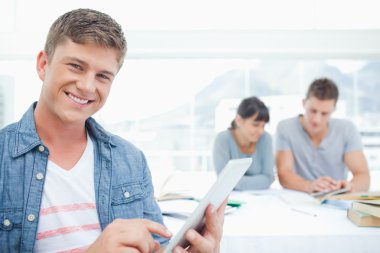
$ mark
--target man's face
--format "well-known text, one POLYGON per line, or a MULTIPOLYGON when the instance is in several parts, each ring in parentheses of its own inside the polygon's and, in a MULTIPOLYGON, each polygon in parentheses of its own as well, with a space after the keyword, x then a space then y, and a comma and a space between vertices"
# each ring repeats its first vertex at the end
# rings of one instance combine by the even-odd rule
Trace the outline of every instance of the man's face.
POLYGON ((75 43, 68 39, 66 42, 57 46, 53 55, 50 60, 44 51, 40 52, 37 61, 37 69, 39 76, 43 83, 39 104, 45 114, 55 120, 59 120, 65 123, 82 123, 100 109, 105 103, 110 91, 111 85, 119 69, 118 60, 118 52, 114 49, 105 48, 90 44, 83 45, 75 43))
POLYGON ((303 105, 305 110, 304 120, 304 124, 307 131, 311 134, 316 134, 320 133, 326 129, 332 113, 335 109, 335 105, 336 101, 334 99, 328 100, 320 100, 313 96, 311 96, 303 101, 303 105))

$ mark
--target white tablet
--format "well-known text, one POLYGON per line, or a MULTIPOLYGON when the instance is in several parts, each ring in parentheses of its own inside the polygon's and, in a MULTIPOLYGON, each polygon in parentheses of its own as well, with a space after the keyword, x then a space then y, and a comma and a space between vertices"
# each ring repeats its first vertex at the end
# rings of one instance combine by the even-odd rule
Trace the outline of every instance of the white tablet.
POLYGON ((204 219, 205 211, 209 204, 212 204, 216 209, 220 206, 230 193, 245 173, 249 167, 252 162, 252 158, 245 158, 241 159, 234 159, 229 161, 219 175, 216 181, 204 197, 179 231, 170 241, 165 250, 164 253, 171 253, 175 246, 179 245, 186 249, 189 244, 184 237, 185 233, 191 228, 196 230, 201 233, 204 227, 204 219))

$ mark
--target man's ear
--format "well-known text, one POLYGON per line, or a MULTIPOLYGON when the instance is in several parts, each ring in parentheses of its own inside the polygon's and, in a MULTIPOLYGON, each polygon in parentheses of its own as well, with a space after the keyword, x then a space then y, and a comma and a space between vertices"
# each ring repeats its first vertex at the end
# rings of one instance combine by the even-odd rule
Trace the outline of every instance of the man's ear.
POLYGON ((36 67, 39 78, 43 81, 44 81, 45 77, 46 70, 47 64, 48 58, 47 60, 47 55, 45 51, 40 51, 37 57, 37 62, 36 67))

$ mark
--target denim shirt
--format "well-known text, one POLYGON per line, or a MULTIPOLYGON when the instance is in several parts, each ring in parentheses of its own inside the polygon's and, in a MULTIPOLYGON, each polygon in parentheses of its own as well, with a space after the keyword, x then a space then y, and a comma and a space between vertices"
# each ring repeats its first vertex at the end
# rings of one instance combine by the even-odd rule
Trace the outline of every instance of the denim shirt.
MULTIPOLYGON (((0 132, 0 253, 15 252, 33 252, 37 231, 42 196, 49 153, 48 147, 43 144, 36 131, 34 119, 34 109, 37 103, 34 103, 24 115, 20 121, 3 128, 0 132)), ((126 219, 141 218, 152 220, 163 224, 161 212, 154 198, 151 176, 143 153, 130 143, 117 136, 107 133, 94 119, 90 118, 86 122, 86 128, 94 144, 94 172, 96 204, 100 225, 102 230, 115 219, 120 218, 126 219)), ((162 244, 166 244, 168 240, 154 235, 154 238, 162 244)))

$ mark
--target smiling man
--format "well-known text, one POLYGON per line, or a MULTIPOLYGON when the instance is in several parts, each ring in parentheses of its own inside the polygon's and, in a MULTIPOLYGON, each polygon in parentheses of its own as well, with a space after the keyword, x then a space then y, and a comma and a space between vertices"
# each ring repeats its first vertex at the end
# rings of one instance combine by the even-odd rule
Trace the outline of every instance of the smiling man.
POLYGON ((331 116, 334 111, 338 98, 338 89, 336 85, 333 81, 326 78, 314 80, 308 89, 306 97, 303 101, 303 106, 306 114, 281 121, 278 125, 276 133, 276 164, 281 185, 286 188, 307 192, 309 193, 334 190, 342 188, 349 188, 353 191, 366 191, 369 187, 369 173, 367 163, 362 150, 362 146, 359 132, 350 121, 341 119, 332 119, 331 116), (349 183, 347 180, 347 174, 348 170, 352 172, 353 178, 349 183))
MULTIPOLYGON (((45 49, 38 54, 36 67, 38 75, 42 82, 42 87, 39 100, 30 107, 20 121, 6 127, 0 131, 0 253, 31 252, 97 252, 102 253, 113 252, 161 252, 171 235, 163 224, 162 216, 154 197, 150 173, 143 153, 127 141, 104 130, 91 116, 103 107, 106 101, 115 77, 122 65, 126 51, 126 42, 121 26, 106 14, 91 9, 78 9, 66 13, 57 19, 51 27, 46 41, 45 49)), ((190 229, 185 236, 191 245, 187 250, 177 247, 175 252, 194 252, 201 253, 218 252, 222 233, 225 203, 217 211, 210 206, 206 212, 206 227, 202 235, 190 229)))

